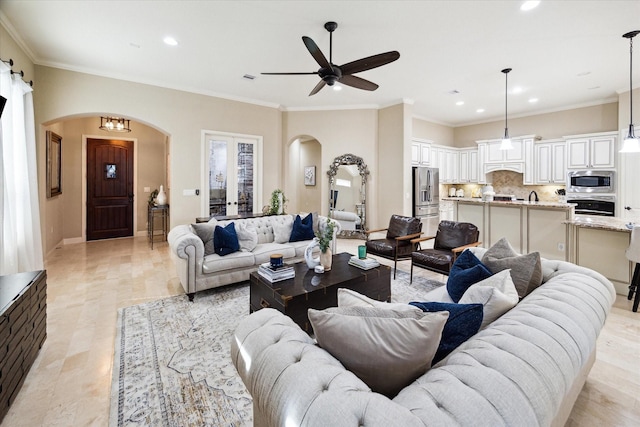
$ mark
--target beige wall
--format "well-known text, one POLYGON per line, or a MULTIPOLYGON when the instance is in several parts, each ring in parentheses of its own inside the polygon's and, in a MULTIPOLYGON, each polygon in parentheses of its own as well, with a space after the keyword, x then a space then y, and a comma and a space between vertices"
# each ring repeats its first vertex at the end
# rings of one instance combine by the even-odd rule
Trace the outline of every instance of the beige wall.
MULTIPOLYGON (((107 113, 124 116, 148 125, 168 135, 170 143, 171 226, 191 222, 202 214, 199 197, 205 197, 203 192, 198 196, 183 196, 183 190, 200 188, 201 179, 200 164, 202 140, 202 130, 209 130, 262 136, 264 143, 263 201, 267 200, 273 188, 279 187, 283 175, 275 171, 282 171, 282 144, 280 112, 276 109, 190 93, 46 67, 36 66, 38 89, 34 94, 36 123, 48 123, 79 115, 98 115, 107 113)), ((44 132, 40 131, 38 141, 38 153, 43 153, 44 132)))
MULTIPOLYGON (((367 215, 371 214, 367 221, 375 219, 376 211, 376 188, 378 179, 377 130, 377 123, 378 111, 373 109, 361 110, 313 111, 284 112, 283 117, 283 140, 290 145, 299 137, 308 136, 317 140, 321 146, 321 159, 316 171, 316 185, 320 200, 320 214, 328 215, 329 205, 329 187, 327 173, 330 165, 336 157, 349 153, 363 158, 370 171, 370 178, 367 184, 367 215)), ((290 173, 285 175, 285 194, 296 194, 301 177, 290 173)), ((298 170, 299 166, 292 157, 291 150, 285 150, 285 164, 289 165, 290 170, 298 170)), ((294 200, 288 206, 288 211, 293 212, 300 210, 294 200)), ((268 188, 269 193, 273 190, 268 188)))
MULTIPOLYGON (((296 169, 290 169, 296 171, 293 178, 298 184, 297 198, 295 197, 297 208, 296 212, 320 212, 322 208, 321 203, 322 195, 320 182, 327 177, 320 174, 322 154, 322 148, 320 144, 317 140, 308 140, 300 143, 299 159, 296 169), (316 166, 316 186, 308 186, 304 184, 304 170, 306 166, 316 166)), ((290 213, 295 213, 289 209, 290 213)))
POLYGON ((414 117, 412 121, 412 136, 415 138, 427 139, 433 141, 434 144, 449 146, 454 146, 454 128, 449 126, 437 124, 420 119, 414 117))
MULTIPOLYGON (((629 101, 630 103, 629 91, 619 94, 618 111, 618 121, 619 129, 624 131, 622 136, 625 137, 629 126, 630 110, 629 101)), ((635 129, 640 128, 640 88, 638 88, 633 90, 634 109, 633 114, 633 122, 635 129)), ((636 131, 636 137, 638 134, 636 131)))
POLYGON ((38 83, 35 77, 34 64, 19 46, 15 42, 2 25, 0 25, 0 58, 6 61, 10 59, 14 60, 14 65, 11 67, 13 71, 19 72, 20 70, 24 71, 24 76, 23 80, 27 82, 32 81, 34 82, 34 88, 38 83))
MULTIPOLYGON (((618 102, 599 105, 517 118, 509 119, 509 134, 513 137, 521 135, 536 135, 546 139, 560 138, 564 136, 571 135, 611 131, 618 129, 618 102)), ((454 128, 455 147, 476 147, 476 140, 500 138, 504 131, 504 121, 498 121, 487 123, 458 127, 454 128)))

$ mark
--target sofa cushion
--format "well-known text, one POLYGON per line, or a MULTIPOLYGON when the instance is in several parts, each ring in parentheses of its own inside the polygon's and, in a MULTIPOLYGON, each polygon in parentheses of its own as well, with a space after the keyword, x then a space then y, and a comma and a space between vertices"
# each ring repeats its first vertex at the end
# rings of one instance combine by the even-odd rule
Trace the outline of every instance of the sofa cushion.
POLYGON ((221 256, 224 256, 240 250, 238 239, 235 229, 234 222, 227 224, 227 226, 223 227, 216 225, 214 232, 214 243, 215 253, 221 256))
POLYGON ((293 226, 293 222, 285 221, 283 222, 273 223, 272 228, 273 226, 274 242, 277 243, 287 243, 289 240, 293 226))
MULTIPOLYGON (((293 242, 289 242, 287 245, 293 248, 295 252, 295 257, 298 258, 303 258, 307 247, 311 242, 313 240, 307 240, 305 241, 293 242)), ((319 247, 318 250, 319 252, 319 247)))
POLYGON ((458 257, 452 266, 449 275, 446 286, 449 294, 454 302, 458 302, 469 286, 491 276, 492 272, 474 255, 469 251, 465 250, 458 257))
POLYGON ((211 273, 215 273, 223 271, 250 267, 254 265, 254 255, 250 252, 238 251, 225 256, 214 254, 204 257, 202 265, 202 272, 206 274, 211 273))
POLYGON ((414 310, 427 311, 420 308, 404 303, 392 303, 375 300, 350 289, 342 288, 337 289, 338 307, 351 307, 355 306, 368 307, 373 307, 398 310, 401 311, 409 311, 414 310))
POLYGON ((258 244, 255 249, 251 252, 255 259, 255 263, 256 267, 259 265, 270 261, 270 256, 274 254, 281 254, 285 260, 290 258, 294 258, 296 254, 294 247, 288 244, 268 243, 258 244))
POLYGON ((310 240, 314 238, 313 224, 312 219, 313 219, 312 215, 307 215, 304 219, 299 216, 301 215, 297 215, 293 223, 292 230, 288 242, 294 242, 310 240))
POLYGON ((203 241, 204 247, 204 256, 209 255, 215 253, 213 237, 214 237, 214 230, 216 226, 215 218, 212 223, 199 223, 191 224, 191 227, 194 233, 203 241))
POLYGON ((503 270, 488 278, 469 287, 460 300, 460 304, 482 304, 483 308, 483 316, 481 328, 485 327, 501 316, 515 306, 519 300, 517 292, 511 277, 510 270, 503 270))
POLYGON ((374 391, 389 396, 394 396, 403 388, 427 371, 439 344, 444 326, 448 316, 448 312, 428 313, 421 313, 417 311, 400 311, 370 307, 334 307, 322 311, 309 308, 308 313, 318 344, 342 363, 346 368, 357 376, 374 391))
POLYGON ((520 298, 523 298, 536 288, 541 285, 543 277, 542 273, 541 260, 539 252, 534 252, 524 255, 519 255, 511 246, 506 238, 502 238, 488 249, 482 258, 482 262, 486 265, 491 272, 495 273, 507 269, 511 269, 511 276, 520 298))
POLYGON ((482 325, 483 315, 483 305, 478 303, 468 304, 463 304, 435 302, 409 302, 410 305, 419 308, 425 312, 436 312, 445 311, 449 312, 449 318, 445 324, 440 343, 433 359, 432 364, 436 364, 450 353, 461 344, 477 333, 482 325))
POLYGON ((312 219, 312 226, 314 233, 318 231, 319 229, 319 217, 318 212, 314 212, 310 213, 301 212, 300 214, 303 218, 310 215, 312 219))
POLYGON ((257 246, 258 242, 258 237, 256 229, 250 222, 244 221, 235 221, 235 227, 239 245, 241 251, 251 251, 257 246))

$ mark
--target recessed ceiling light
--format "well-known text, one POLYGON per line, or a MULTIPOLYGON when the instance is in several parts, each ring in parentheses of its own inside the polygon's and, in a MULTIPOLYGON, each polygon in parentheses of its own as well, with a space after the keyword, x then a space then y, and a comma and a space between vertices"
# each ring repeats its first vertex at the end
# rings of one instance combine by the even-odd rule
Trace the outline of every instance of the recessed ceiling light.
POLYGON ((174 38, 170 36, 168 36, 163 39, 164 43, 170 46, 177 46, 178 44, 177 40, 174 38))
POLYGON ((520 87, 517 86, 513 88, 512 93, 514 94, 518 94, 523 92, 523 89, 520 87))
POLYGON ((476 110, 477 113, 481 113, 485 112, 485 109, 481 108, 480 108, 476 110))
POLYGON ((527 101, 530 103, 534 103, 538 102, 538 98, 531 98, 527 101))
POLYGON ((464 101, 457 101, 456 104, 458 106, 464 105, 464 101))
POLYGON ((528 0, 530 1, 526 1, 521 5, 520 9, 523 11, 528 11, 533 9, 539 5, 540 1, 532 0, 528 0))

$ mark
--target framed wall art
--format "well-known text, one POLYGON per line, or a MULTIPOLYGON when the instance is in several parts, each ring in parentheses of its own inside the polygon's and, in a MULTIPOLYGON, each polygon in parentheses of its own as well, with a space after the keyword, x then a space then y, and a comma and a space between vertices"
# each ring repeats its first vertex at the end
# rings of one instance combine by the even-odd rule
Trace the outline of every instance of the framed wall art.
POLYGON ((62 138, 58 135, 51 131, 46 131, 47 175, 47 197, 50 198, 62 194, 61 183, 61 146, 62 138))
POLYGON ((314 166, 306 166, 304 169, 304 184, 307 186, 315 186, 316 184, 316 167, 314 166))

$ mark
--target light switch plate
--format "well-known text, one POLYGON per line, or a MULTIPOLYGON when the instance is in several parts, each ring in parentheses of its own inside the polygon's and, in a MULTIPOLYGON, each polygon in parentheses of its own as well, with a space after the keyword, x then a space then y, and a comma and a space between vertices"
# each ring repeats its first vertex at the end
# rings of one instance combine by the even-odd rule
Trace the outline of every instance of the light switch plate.
POLYGON ((196 194, 196 190, 194 189, 187 189, 183 190, 183 195, 186 196, 195 196, 196 194))

